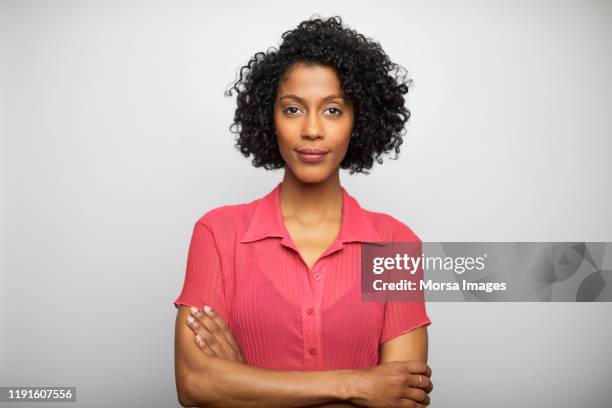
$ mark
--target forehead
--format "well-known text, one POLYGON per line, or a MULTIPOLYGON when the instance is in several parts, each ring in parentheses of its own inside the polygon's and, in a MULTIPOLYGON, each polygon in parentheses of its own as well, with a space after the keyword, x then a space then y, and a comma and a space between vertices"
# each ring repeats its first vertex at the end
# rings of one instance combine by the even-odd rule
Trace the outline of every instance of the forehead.
POLYGON ((341 83, 334 68, 328 66, 314 65, 297 64, 289 69, 283 80, 279 83, 279 93, 283 92, 299 94, 306 97, 311 96, 326 96, 330 93, 341 93, 341 83))

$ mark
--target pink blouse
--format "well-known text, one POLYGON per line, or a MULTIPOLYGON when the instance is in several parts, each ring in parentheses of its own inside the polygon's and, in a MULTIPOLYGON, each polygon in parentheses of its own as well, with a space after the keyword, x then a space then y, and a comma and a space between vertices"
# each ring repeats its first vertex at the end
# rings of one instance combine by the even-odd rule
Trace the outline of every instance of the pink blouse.
POLYGON ((183 289, 174 303, 176 307, 180 304, 201 308, 206 304, 217 311, 227 322, 239 346, 246 363, 253 366, 278 370, 325 370, 372 367, 379 363, 380 347, 386 341, 410 330, 431 324, 423 302, 366 302, 361 300, 360 283, 360 242, 421 242, 409 227, 389 215, 362 209, 356 200, 342 188, 343 204, 342 224, 338 236, 310 269, 303 260, 285 227, 280 209, 280 183, 262 198, 244 204, 223 206, 210 210, 196 222, 190 244, 183 289))

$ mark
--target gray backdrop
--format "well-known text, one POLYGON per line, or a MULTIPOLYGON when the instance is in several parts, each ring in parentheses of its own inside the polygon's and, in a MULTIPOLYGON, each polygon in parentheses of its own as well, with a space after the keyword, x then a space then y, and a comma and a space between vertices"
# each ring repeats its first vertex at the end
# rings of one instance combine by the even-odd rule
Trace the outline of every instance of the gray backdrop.
MULTIPOLYGON (((254 168, 234 149, 229 127, 235 100, 223 96, 224 88, 253 53, 277 45, 281 33, 316 12, 324 16, 340 14, 351 27, 379 40, 392 59, 408 68, 416 83, 407 101, 413 113, 400 161, 388 160, 368 176, 341 176, 346 189, 366 208, 390 213, 408 224, 425 241, 612 241, 610 135, 612 116, 612 3, 607 1, 482 1, 288 2, 178 2, 4 1, 0 2, 2 195, 0 286, 0 385, 76 385, 78 406, 177 406, 173 373, 174 299, 181 290, 189 241, 195 220, 208 210, 219 205, 249 201, 270 191, 283 174, 254 168)), ((514 407, 612 407, 612 324, 610 303, 430 303, 430 355, 434 384, 432 407, 514 407)))

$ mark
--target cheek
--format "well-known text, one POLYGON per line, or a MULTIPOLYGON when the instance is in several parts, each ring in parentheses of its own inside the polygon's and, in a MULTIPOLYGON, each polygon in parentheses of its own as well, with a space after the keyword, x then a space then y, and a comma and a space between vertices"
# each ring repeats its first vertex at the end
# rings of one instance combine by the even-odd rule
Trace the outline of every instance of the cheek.
POLYGON ((278 135, 276 137, 278 147, 281 157, 283 161, 287 162, 291 160, 291 153, 292 149, 290 141, 286 140, 278 135))
POLYGON ((341 144, 345 144, 347 146, 349 144, 354 124, 353 117, 352 113, 344 117, 341 123, 338 124, 338 134, 343 135, 342 141, 340 141, 341 144))
POLYGON ((276 118, 275 123, 277 143, 280 149, 287 149, 295 142, 291 136, 296 134, 299 135, 300 133, 299 127, 296 127, 295 123, 282 118, 276 118))
POLYGON ((350 142, 353 129, 352 122, 347 122, 349 123, 345 124, 337 129, 337 133, 338 137, 335 142, 336 150, 340 152, 344 155, 348 149, 350 142))
POLYGON ((350 138, 345 139, 343 142, 338 148, 338 153, 339 151, 338 158, 338 163, 342 161, 346 155, 348 148, 350 140, 350 138))

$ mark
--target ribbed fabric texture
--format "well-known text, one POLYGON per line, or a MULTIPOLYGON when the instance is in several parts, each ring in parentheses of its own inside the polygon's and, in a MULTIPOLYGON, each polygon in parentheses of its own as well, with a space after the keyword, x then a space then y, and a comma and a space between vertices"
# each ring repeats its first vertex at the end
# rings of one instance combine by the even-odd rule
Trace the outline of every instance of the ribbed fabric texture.
POLYGON ((263 198, 245 204, 222 206, 209 211, 196 222, 190 243, 183 289, 174 302, 176 308, 180 304, 201 308, 206 304, 220 313, 231 329, 248 365, 279 370, 323 370, 372 367, 378 363, 382 343, 405 332, 431 323, 423 302, 362 302, 360 290, 361 242, 419 242, 418 238, 408 226, 388 215, 364 210, 342 187, 343 199, 342 224, 338 236, 310 270, 305 264, 284 225, 280 208, 280 183, 263 198))

